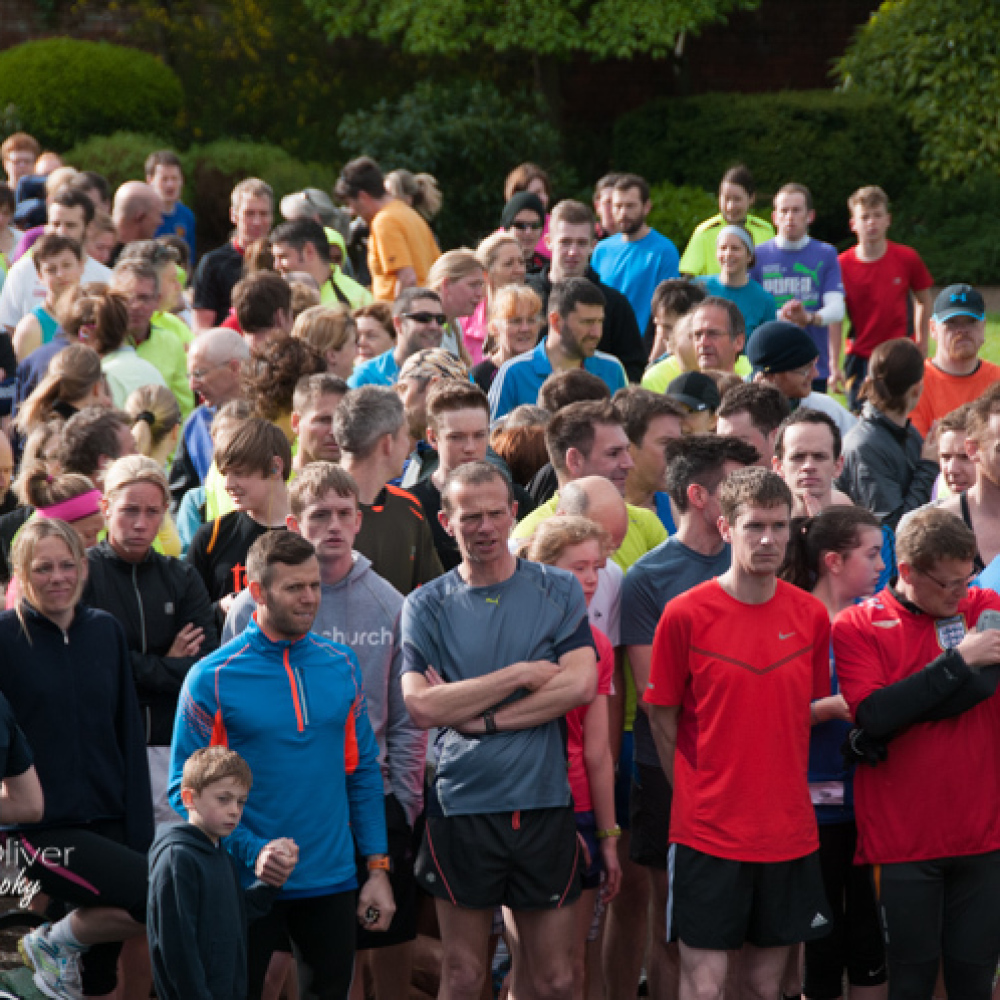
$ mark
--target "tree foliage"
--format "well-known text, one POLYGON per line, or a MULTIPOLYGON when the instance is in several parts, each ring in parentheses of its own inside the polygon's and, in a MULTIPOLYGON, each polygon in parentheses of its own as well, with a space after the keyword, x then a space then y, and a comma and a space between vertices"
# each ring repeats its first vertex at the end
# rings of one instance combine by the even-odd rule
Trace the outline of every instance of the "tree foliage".
POLYGON ((1000 23, 993 0, 886 0, 860 30, 836 68, 846 88, 856 88, 889 97, 897 101, 922 139, 921 169, 933 179, 943 181, 963 178, 985 170, 1000 171, 1000 23))
POLYGON ((460 57, 484 48, 502 53, 518 51, 545 56, 565 56, 583 52, 597 59, 626 59, 641 53, 661 58, 669 53, 681 33, 692 32, 737 10, 755 8, 760 0, 379 0, 305 0, 333 38, 370 37, 387 44, 398 44, 405 52, 416 55, 460 57))

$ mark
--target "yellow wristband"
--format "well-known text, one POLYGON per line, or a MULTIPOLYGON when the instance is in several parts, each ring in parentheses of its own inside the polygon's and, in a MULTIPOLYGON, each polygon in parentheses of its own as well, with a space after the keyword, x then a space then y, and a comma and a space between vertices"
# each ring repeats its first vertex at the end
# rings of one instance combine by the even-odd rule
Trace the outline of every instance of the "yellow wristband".
POLYGON ((611 828, 603 830, 597 830, 595 834, 596 839, 600 840, 621 837, 622 831, 620 826, 617 825, 611 828))

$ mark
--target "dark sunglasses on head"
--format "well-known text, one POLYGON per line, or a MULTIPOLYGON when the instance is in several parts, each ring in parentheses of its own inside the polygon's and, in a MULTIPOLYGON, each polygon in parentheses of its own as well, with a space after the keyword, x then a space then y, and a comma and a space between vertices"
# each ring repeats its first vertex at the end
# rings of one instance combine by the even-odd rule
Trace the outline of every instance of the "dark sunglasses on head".
POLYGON ((402 314, 403 318, 408 318, 422 324, 426 324, 435 322, 442 327, 447 321, 447 317, 442 313, 435 313, 423 311, 402 314))
POLYGON ((519 231, 540 230, 544 227, 542 222, 515 222, 517 221, 511 223, 511 228, 519 231))

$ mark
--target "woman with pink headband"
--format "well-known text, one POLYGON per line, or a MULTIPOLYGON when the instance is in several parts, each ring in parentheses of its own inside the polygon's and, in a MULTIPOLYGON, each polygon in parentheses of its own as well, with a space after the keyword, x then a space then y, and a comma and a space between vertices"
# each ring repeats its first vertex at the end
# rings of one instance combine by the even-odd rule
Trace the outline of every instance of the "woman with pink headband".
MULTIPOLYGON (((53 478, 42 463, 37 463, 23 471, 18 483, 22 502, 34 508, 32 519, 59 520, 67 523, 75 531, 85 549, 93 548, 104 526, 104 519, 101 509, 102 494, 87 477, 70 472, 53 478)), ((20 584, 15 574, 8 587, 5 606, 9 609, 16 606, 21 596, 20 584)))

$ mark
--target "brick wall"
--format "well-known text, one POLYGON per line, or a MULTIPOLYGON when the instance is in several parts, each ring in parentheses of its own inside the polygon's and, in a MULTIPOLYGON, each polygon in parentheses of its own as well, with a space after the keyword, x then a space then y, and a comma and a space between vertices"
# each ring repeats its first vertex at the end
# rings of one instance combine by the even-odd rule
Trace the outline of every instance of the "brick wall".
POLYGON ((601 121, 636 107, 656 97, 722 91, 755 92, 829 87, 831 62, 843 53, 857 27, 866 22, 878 5, 877 0, 763 0, 758 10, 731 15, 727 24, 706 29, 699 37, 687 38, 681 67, 671 62, 639 58, 627 63, 614 61, 592 64, 582 60, 565 69, 563 92, 570 118, 601 121))
POLYGON ((67 35, 84 40, 119 40, 120 34, 128 22, 121 14, 103 9, 95 9, 88 4, 85 13, 73 15, 69 10, 70 4, 63 2, 57 6, 58 15, 51 20, 47 19, 39 4, 33 0, 0 0, 0 50, 28 41, 58 35, 67 35))

